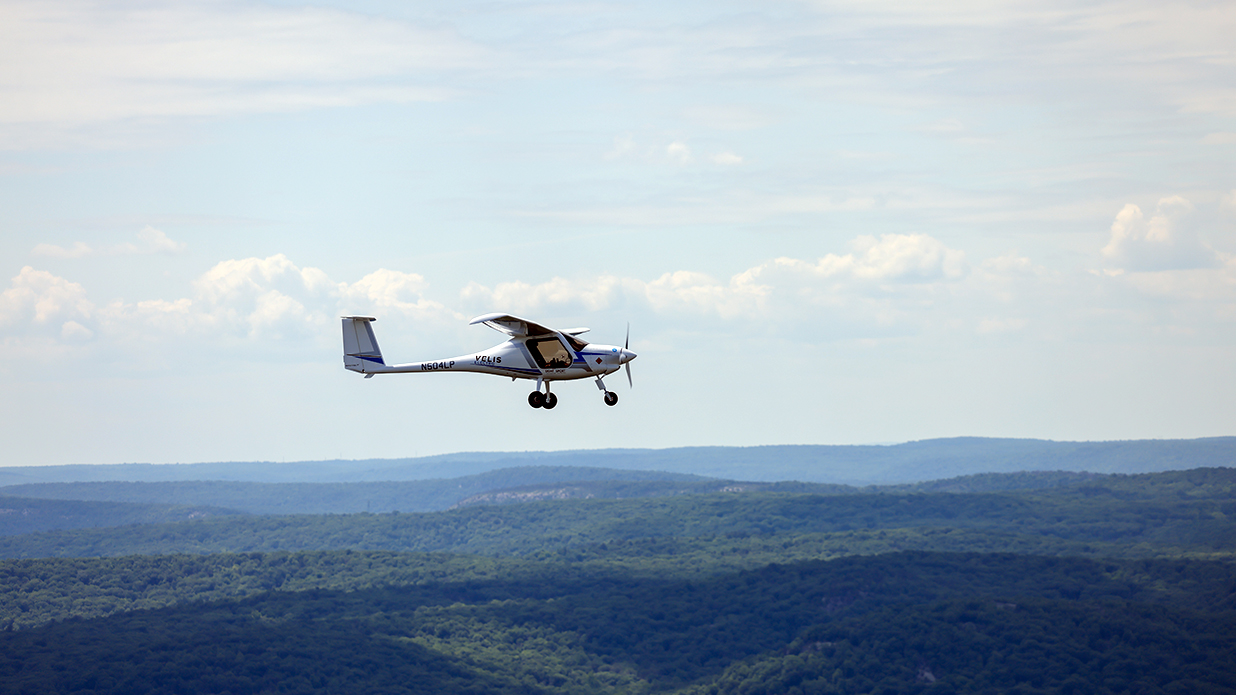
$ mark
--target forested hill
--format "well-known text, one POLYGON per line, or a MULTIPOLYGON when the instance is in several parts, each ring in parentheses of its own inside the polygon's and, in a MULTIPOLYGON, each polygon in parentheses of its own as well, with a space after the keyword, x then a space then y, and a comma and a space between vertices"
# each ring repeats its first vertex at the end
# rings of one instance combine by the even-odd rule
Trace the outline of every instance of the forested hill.
MULTIPOLYGON (((192 571, 194 583, 215 591, 212 569, 222 581, 243 571, 274 591, 249 593, 249 598, 171 601, 158 610, 135 610, 93 619, 76 619, 0 633, 0 693, 322 693, 594 695, 797 695, 969 693, 1231 693, 1236 687, 1231 564, 1193 561, 1095 561, 996 554, 908 553, 779 564, 709 576, 664 575, 640 580, 618 572, 582 574, 549 562, 500 569, 455 563, 458 575, 404 584, 367 584, 360 576, 336 589, 308 588, 325 572, 402 571, 402 565, 424 566, 427 558, 334 553, 314 555, 224 556, 211 563, 177 556, 138 566, 87 560, 45 568, 28 563, 11 569, 18 578, 38 573, 63 592, 80 592, 74 608, 92 609, 102 601, 92 581, 116 568, 127 573, 137 592, 116 588, 132 597, 192 571)), ((438 561, 433 569, 450 573, 451 565, 438 561)), ((38 594, 21 598, 38 607, 38 594)))
POLYGON ((0 467, 0 486, 46 482, 219 480, 261 482, 372 482, 421 480, 472 475, 503 468, 526 466, 562 466, 664 471, 717 478, 759 481, 798 481, 856 485, 901 484, 986 473, 1049 470, 1104 473, 1137 473, 1236 465, 1236 436, 1185 440, 1143 440, 1104 442, 1060 442, 1026 439, 959 438, 926 440, 888 446, 829 446, 689 447, 657 450, 625 449, 531 452, 462 453, 419 458, 346 461, 201 463, 197 464, 137 464, 0 467))
MULTIPOLYGON (((542 552, 604 553, 611 544, 653 539, 689 542, 683 553, 706 553, 730 539, 778 537, 774 544, 794 558, 907 549, 1014 550, 1053 554, 1101 554, 1126 557, 1190 556, 1231 557, 1236 549, 1236 502, 1232 501, 1236 469, 1200 470, 1102 478, 1103 483, 1006 493, 948 493, 827 495, 758 491, 617 500, 583 499, 500 506, 476 506, 429 514, 371 514, 220 517, 182 523, 50 532, 0 538, 0 557, 109 556, 133 554, 345 549, 454 552, 533 556, 542 552)), ((749 551, 765 552, 757 542, 749 551)))
MULTIPOLYGON (((789 695, 993 693, 1230 693, 1236 690, 1236 561, 1236 468, 1207 468, 1140 475, 978 477, 894 491, 842 489, 842 494, 810 494, 803 483, 730 486, 730 491, 627 499, 572 499, 468 506, 445 512, 219 517, 101 529, 66 530, 0 538, 0 604, 0 695, 60 693, 399 693, 571 695, 789 695)), ((668 485, 677 489, 719 481, 577 481, 573 487, 668 485)))
POLYGON ((220 506, 255 514, 307 514, 444 510, 466 497, 492 490, 543 483, 568 484, 583 481, 637 481, 682 484, 693 490, 692 483, 721 487, 695 476, 657 471, 638 471, 562 466, 525 466, 448 479, 354 483, 258 483, 243 481, 95 482, 37 483, 0 487, 0 495, 48 499, 108 501, 147 504, 186 504, 220 506))
POLYGON ((455 479, 374 483, 260 483, 227 481, 38 483, 0 488, 0 496, 13 495, 0 513, 0 536, 64 529, 119 526, 239 512, 268 515, 424 512, 480 504, 506 504, 555 499, 617 499, 755 491, 836 495, 926 491, 957 492, 1011 491, 1061 487, 1112 478, 1095 474, 1056 472, 989 474, 903 486, 861 488, 820 483, 728 481, 661 472, 587 468, 534 466, 505 469, 455 479), (170 515, 164 510, 183 508, 196 516, 170 515), (109 506, 98 502, 127 504, 109 506))
POLYGON ((155 524, 240 514, 234 510, 202 505, 142 504, 101 501, 52 500, 0 496, 0 535, 28 534, 51 529, 71 529, 104 526, 119 526, 145 524, 155 524))

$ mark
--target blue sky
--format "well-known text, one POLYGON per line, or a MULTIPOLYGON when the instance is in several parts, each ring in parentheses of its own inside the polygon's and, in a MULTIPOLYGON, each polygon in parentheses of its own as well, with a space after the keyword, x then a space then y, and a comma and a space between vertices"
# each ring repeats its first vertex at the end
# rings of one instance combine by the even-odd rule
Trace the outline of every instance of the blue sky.
POLYGON ((100 3, 0 2, 0 414, 6 465, 392 457, 475 450, 886 442, 959 435, 1089 439, 1172 438, 1236 433, 1236 14, 1228 3, 998 3, 800 2, 100 3), (561 385, 553 413, 527 408, 529 384, 473 375, 397 375, 364 380, 342 369, 338 315, 371 314, 387 360, 426 360, 487 348, 502 337, 466 321, 488 311, 513 312, 554 326, 591 326, 590 339, 618 344, 630 322, 635 389, 613 380, 622 402, 607 409, 591 382, 561 385))

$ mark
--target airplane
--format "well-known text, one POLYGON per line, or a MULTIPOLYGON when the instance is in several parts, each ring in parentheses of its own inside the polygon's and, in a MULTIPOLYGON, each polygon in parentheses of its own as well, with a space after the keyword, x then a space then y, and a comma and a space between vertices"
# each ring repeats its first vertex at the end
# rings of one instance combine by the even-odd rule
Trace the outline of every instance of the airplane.
POLYGON ((606 388, 602 378, 624 367, 632 387, 630 363, 638 355, 629 349, 629 325, 624 347, 590 344, 577 337, 591 329, 581 328, 558 330, 509 314, 492 313, 473 318, 469 325, 481 323, 509 336, 509 340, 482 352, 439 360, 392 365, 385 363, 371 325, 377 318, 362 316, 343 316, 342 323, 345 368, 370 378, 376 374, 438 372, 472 372, 537 380, 536 390, 528 395, 528 404, 534 408, 554 409, 559 399, 549 388, 552 381, 594 378, 606 405, 615 406, 619 396, 606 388))

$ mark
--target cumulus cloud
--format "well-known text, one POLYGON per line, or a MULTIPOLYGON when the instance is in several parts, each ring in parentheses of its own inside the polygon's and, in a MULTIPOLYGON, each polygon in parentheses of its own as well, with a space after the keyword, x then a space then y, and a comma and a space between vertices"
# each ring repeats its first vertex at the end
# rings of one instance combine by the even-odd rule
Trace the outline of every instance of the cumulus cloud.
MULTIPOLYGON (((463 316, 424 296, 427 284, 420 275, 385 269, 377 270, 352 283, 334 281, 322 269, 299 266, 283 254, 262 258, 231 259, 215 264, 193 282, 191 296, 170 299, 116 300, 95 304, 80 284, 32 267, 24 267, 0 296, 0 334, 9 350, 26 343, 24 354, 39 354, 26 339, 41 341, 44 347, 58 342, 65 350, 88 343, 122 344, 130 357, 132 348, 188 340, 184 347, 207 345, 235 345, 253 341, 269 347, 280 341, 322 347, 337 337, 337 321, 340 314, 405 315, 420 325, 459 324, 463 316)), ((150 236, 150 245, 157 246, 160 238, 150 236)))
POLYGON ((852 244, 853 252, 845 255, 830 254, 813 261, 782 257, 758 265, 723 280, 692 270, 669 271, 652 280, 609 276, 583 280, 554 279, 537 285, 521 282, 503 283, 491 288, 473 282, 463 293, 463 299, 476 311, 496 310, 555 314, 605 311, 619 307, 648 311, 683 325, 718 319, 752 324, 783 325, 787 321, 848 326, 861 334, 869 326, 888 326, 897 322, 904 308, 931 304, 930 289, 938 284, 952 283, 967 276, 964 254, 926 235, 885 235, 879 238, 859 237, 852 244))
POLYGON ((11 281, 11 286, 0 295, 0 327, 8 328, 23 324, 45 325, 80 319, 89 319, 95 311, 94 304, 89 300, 83 287, 46 271, 37 270, 30 266, 25 266, 11 281))
POLYGON ((68 247, 64 247, 43 243, 36 245, 31 253, 36 256, 55 258, 79 258, 96 255, 137 255, 178 253, 186 249, 187 243, 170 240, 164 232, 149 226, 147 226, 137 233, 138 243, 128 242, 122 244, 96 249, 85 243, 79 241, 68 247))
POLYGON ((251 336, 290 337, 294 336, 307 337, 321 331, 332 316, 335 300, 346 286, 333 282, 320 268, 300 268, 282 253, 262 259, 258 258, 234 259, 218 263, 194 282, 195 293, 205 320, 224 330, 251 336))
POLYGON ((194 282, 194 299, 140 304, 130 311, 132 315, 169 327, 198 326, 250 338, 313 338, 327 334, 339 315, 356 314, 383 316, 393 313, 409 316, 419 321, 460 318, 441 304, 423 297, 427 284, 420 275, 381 268, 352 283, 335 281, 319 268, 298 266, 283 253, 265 258, 234 259, 218 263, 194 282))
POLYGON ((380 269, 351 284, 341 283, 339 305, 344 313, 363 313, 378 316, 395 312, 419 321, 463 318, 439 302, 424 297, 428 284, 421 275, 386 269, 380 269))
POLYGON ((787 272, 818 277, 822 279, 841 279, 865 282, 886 283, 924 283, 959 279, 968 271, 963 251, 947 248, 942 242, 923 234, 900 235, 886 234, 877 239, 871 236, 859 236, 850 244, 854 252, 842 255, 828 254, 814 262, 782 258, 749 271, 756 275, 769 275, 776 272, 787 272))
POLYGON ((724 166, 731 166, 740 164, 744 161, 743 157, 731 152, 724 152, 716 154, 712 157, 712 161, 716 164, 724 166))
POLYGON ((83 342, 88 341, 94 337, 94 332, 88 328, 77 322, 70 320, 61 325, 61 338, 67 342, 83 342))
POLYGON ((1202 241, 1194 229, 1188 226, 1189 216, 1195 208, 1189 201, 1179 195, 1160 199, 1154 214, 1148 220, 1138 205, 1127 204, 1117 215, 1110 229, 1110 240, 1101 252, 1109 266, 1119 271, 1160 271, 1217 267, 1220 262, 1214 251, 1202 241))

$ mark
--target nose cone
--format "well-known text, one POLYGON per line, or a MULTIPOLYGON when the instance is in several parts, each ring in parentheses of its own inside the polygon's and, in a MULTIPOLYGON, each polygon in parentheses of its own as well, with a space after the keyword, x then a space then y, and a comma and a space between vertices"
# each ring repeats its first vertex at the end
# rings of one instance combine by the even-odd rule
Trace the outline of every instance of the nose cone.
POLYGON ((628 349, 623 349, 620 354, 620 364, 625 364, 635 359, 638 355, 634 352, 628 349))

